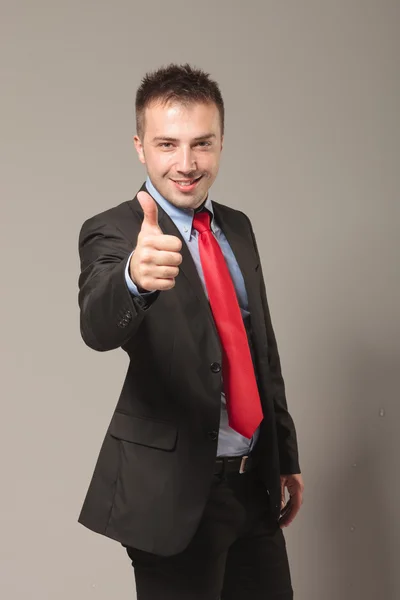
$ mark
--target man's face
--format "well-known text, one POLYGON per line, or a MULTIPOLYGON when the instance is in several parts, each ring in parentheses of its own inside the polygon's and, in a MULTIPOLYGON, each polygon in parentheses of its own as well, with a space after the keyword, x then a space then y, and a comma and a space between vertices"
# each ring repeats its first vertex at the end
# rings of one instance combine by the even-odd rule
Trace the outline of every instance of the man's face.
POLYGON ((145 109, 144 132, 141 141, 136 135, 134 139, 139 159, 145 165, 149 176, 153 184, 163 197, 178 208, 197 208, 206 198, 210 187, 217 176, 223 143, 221 132, 219 112, 217 106, 212 103, 195 103, 188 106, 175 102, 166 104, 154 103, 145 109))

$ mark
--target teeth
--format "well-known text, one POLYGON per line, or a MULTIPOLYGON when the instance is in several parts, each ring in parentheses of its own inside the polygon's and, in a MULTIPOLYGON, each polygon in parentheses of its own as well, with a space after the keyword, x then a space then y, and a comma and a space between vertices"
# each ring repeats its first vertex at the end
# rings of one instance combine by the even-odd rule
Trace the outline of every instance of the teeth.
POLYGON ((188 181, 174 181, 181 186, 189 186, 193 184, 193 183, 199 179, 200 178, 195 178, 195 179, 188 181))

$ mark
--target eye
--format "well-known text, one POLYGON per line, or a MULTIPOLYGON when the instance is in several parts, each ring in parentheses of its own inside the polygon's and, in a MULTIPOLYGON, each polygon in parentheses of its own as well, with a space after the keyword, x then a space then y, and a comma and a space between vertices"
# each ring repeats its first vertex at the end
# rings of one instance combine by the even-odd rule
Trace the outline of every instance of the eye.
POLYGON ((203 147, 207 147, 211 146, 211 142, 209 141, 201 141, 197 143, 198 146, 203 147))
POLYGON ((163 142, 159 144, 159 147, 168 148, 170 148, 172 145, 172 143, 168 142, 163 142))

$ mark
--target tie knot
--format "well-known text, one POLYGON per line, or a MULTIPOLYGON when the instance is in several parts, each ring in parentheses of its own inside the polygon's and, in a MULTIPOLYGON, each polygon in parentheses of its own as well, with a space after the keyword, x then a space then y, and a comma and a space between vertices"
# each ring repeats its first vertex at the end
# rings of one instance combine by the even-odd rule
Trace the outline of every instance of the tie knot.
POLYGON ((206 231, 210 231, 211 213, 206 209, 195 214, 193 221, 193 228, 197 230, 200 234, 206 231))

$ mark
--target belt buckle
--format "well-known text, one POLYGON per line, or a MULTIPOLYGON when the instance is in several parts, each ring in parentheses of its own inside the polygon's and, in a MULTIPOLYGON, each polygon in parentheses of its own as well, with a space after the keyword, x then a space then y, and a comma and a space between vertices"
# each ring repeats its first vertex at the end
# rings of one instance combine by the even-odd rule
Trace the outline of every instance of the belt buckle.
POLYGON ((245 473, 246 467, 246 462, 248 458, 247 454, 246 456, 243 456, 241 462, 239 470, 240 475, 241 474, 245 473))

